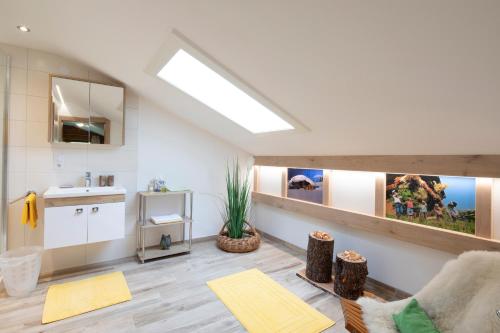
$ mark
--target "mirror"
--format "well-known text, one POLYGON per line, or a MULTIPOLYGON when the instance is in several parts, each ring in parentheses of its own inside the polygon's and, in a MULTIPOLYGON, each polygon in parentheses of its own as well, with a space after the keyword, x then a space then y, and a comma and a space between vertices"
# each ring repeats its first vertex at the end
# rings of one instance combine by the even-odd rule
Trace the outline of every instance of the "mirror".
POLYGON ((52 142, 74 142, 87 143, 89 140, 88 130, 89 114, 89 93, 90 83, 82 81, 65 79, 54 77, 52 80, 52 84, 53 138, 52 142))
POLYGON ((90 128, 89 126, 90 143, 97 144, 108 144, 117 145, 122 144, 123 138, 123 108, 124 110, 123 99, 124 93, 123 88, 95 83, 90 83, 90 128))
POLYGON ((54 143, 85 143, 105 145, 123 145, 124 125, 124 87, 109 85, 82 80, 51 76, 51 106, 50 115, 51 121, 50 141, 54 143))

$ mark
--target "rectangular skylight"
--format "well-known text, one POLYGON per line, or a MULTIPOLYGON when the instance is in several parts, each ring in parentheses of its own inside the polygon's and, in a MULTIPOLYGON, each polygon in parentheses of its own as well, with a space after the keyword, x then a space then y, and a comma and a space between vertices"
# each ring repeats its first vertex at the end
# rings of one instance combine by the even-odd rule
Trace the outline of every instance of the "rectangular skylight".
POLYGON ((179 49, 175 54, 157 74, 162 79, 176 87, 197 100, 255 134, 261 133, 295 129, 294 127, 229 81, 182 49, 179 49))

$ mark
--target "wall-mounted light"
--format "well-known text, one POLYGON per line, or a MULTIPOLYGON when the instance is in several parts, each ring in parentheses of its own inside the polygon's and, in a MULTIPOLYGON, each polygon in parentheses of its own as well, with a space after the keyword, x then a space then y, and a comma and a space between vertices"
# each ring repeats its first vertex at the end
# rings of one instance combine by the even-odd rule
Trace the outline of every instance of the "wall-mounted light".
POLYGON ((31 31, 29 27, 25 25, 18 25, 17 28, 19 30, 22 32, 29 32, 31 31))

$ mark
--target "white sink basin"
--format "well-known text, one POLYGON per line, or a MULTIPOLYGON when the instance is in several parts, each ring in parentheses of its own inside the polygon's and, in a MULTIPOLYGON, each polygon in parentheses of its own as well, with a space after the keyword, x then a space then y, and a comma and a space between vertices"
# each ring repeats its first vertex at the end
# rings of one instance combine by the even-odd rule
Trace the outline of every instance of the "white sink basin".
POLYGON ((126 189, 122 187, 118 186, 112 186, 108 187, 78 187, 68 188, 50 187, 43 195, 44 198, 60 198, 71 197, 94 196, 124 194, 126 193, 126 189))

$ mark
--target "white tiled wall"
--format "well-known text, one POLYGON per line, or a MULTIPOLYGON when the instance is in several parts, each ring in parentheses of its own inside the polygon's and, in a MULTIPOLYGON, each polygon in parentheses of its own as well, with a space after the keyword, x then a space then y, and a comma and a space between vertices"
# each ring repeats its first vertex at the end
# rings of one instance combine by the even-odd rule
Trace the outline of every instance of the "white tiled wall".
MULTIPOLYGON (((83 65, 58 56, 39 51, 0 44, 0 50, 11 56, 11 86, 9 120, 9 129, 8 198, 9 202, 25 194, 27 190, 34 190, 41 195, 49 186, 67 184, 82 185, 85 170, 92 172, 94 185, 100 174, 115 174, 115 184, 127 187, 126 230, 126 239, 45 251, 42 270, 46 272, 134 255, 135 249, 135 228, 137 177, 137 143, 139 98, 126 90, 125 145, 119 148, 55 146, 48 143, 48 115, 49 73, 102 81, 114 82, 104 75, 83 65), (61 155, 64 161, 63 167, 58 167, 56 161, 61 155)), ((8 248, 14 248, 24 245, 43 245, 43 201, 39 200, 40 221, 37 229, 32 230, 20 224, 22 201, 9 205, 8 224, 8 248)))

